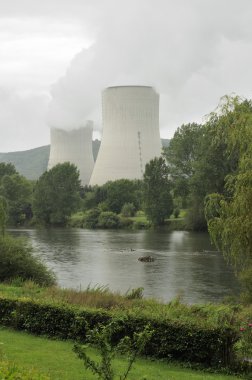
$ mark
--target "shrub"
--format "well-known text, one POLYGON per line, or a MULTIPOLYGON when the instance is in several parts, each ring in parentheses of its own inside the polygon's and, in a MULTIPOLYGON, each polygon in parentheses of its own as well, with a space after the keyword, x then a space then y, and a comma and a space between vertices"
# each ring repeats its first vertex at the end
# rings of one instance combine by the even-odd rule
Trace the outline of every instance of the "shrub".
POLYGON ((91 329, 100 324, 105 325, 109 323, 115 318, 123 318, 123 323, 120 330, 113 337, 113 343, 117 344, 120 339, 125 336, 131 337, 136 333, 142 332, 147 324, 154 333, 152 339, 148 342, 143 353, 149 356, 154 356, 158 358, 169 358, 194 363, 200 363, 209 367, 222 367, 232 364, 234 345, 238 338, 237 332, 231 325, 227 326, 226 323, 204 324, 199 322, 199 318, 195 317, 193 321, 183 321, 179 318, 156 317, 139 313, 139 310, 129 312, 96 310, 80 308, 57 304, 49 304, 23 299, 16 300, 5 298, 0 298, 0 323, 3 325, 25 330, 37 334, 44 334, 52 337, 76 339, 85 342, 87 331, 87 325, 91 329))
POLYGON ((45 265, 32 255, 32 248, 28 245, 26 241, 22 239, 17 239, 6 235, 6 236, 0 238, 0 281, 8 281, 18 277, 24 280, 32 280, 38 284, 46 286, 55 284, 55 278, 51 271, 46 268, 45 265))
POLYGON ((101 213, 99 209, 97 208, 96 208, 89 210, 85 215, 83 225, 84 227, 93 229, 97 228, 98 224, 98 221, 100 213, 101 213))
POLYGON ((108 205, 106 201, 102 201, 104 202, 100 202, 97 207, 98 207, 98 208, 100 211, 101 212, 109 211, 108 205))
POLYGON ((241 294, 241 298, 243 302, 248 304, 252 303, 252 266, 242 269, 244 270, 239 273, 239 279, 241 287, 242 292, 241 294))
POLYGON ((178 207, 176 207, 173 212, 174 218, 178 218, 178 217, 180 213, 180 211, 178 207))
POLYGON ((127 217, 131 217, 135 215, 136 211, 136 209, 133 203, 125 203, 122 208, 121 212, 122 216, 127 217))
POLYGON ((248 359, 252 357, 252 323, 248 322, 245 323, 244 322, 240 328, 240 339, 236 342, 235 347, 236 353, 239 359, 244 360, 248 359))
POLYGON ((153 333, 147 325, 141 333, 135 333, 132 339, 127 336, 121 338, 117 344, 112 344, 114 333, 116 335, 118 328, 120 332, 120 325, 124 320, 114 320, 106 326, 99 326, 92 330, 89 330, 88 335, 88 341, 98 349, 100 356, 99 361, 95 361, 87 354, 87 346, 82 346, 78 344, 75 344, 73 349, 79 358, 83 360, 85 368, 90 370, 102 380, 113 380, 115 377, 113 366, 113 360, 117 354, 127 354, 127 364, 123 374, 118 377, 122 380, 126 380, 128 376, 133 364, 136 360, 137 355, 143 352, 144 348, 151 337, 153 333))
POLYGON ((128 229, 132 229, 133 225, 133 220, 129 218, 124 217, 120 217, 120 227, 123 228, 128 229))
POLYGON ((151 225, 149 221, 145 220, 135 220, 133 224, 133 228, 136 229, 147 229, 151 227, 151 225))
POLYGON ((82 212, 78 212, 76 213, 71 215, 71 216, 67 223, 68 225, 68 226, 76 228, 82 228, 84 224, 85 218, 85 214, 82 212))
POLYGON ((118 228, 120 224, 120 218, 114 213, 110 211, 103 211, 105 212, 101 212, 98 219, 98 225, 100 228, 104 228, 109 229, 109 228, 113 229, 114 228, 118 228))

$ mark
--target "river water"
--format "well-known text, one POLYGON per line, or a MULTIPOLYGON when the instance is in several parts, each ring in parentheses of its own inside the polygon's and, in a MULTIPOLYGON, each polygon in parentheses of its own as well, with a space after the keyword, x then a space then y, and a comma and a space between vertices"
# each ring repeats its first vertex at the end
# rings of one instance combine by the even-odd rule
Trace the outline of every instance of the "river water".
POLYGON ((16 236, 27 236, 34 248, 34 253, 42 259, 56 274, 58 283, 62 287, 84 289, 88 286, 107 286, 114 291, 119 291, 123 293, 130 289, 144 287, 144 296, 158 298, 167 302, 179 294, 184 302, 195 303, 213 301, 219 301, 224 297, 238 290, 238 285, 231 268, 227 266, 222 256, 210 243, 208 234, 179 231, 168 232, 164 230, 125 231, 70 229, 19 229, 9 231, 16 236), (150 255, 154 258, 154 262, 139 262, 138 257, 150 255))

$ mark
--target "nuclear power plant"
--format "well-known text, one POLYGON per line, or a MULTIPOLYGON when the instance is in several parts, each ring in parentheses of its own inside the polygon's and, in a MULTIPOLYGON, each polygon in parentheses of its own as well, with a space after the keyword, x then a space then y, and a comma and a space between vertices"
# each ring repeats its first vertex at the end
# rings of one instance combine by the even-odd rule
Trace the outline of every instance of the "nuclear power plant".
POLYGON ((110 180, 115 180, 123 178, 132 179, 142 179, 146 163, 152 159, 161 155, 161 143, 159 129, 159 96, 153 88, 148 86, 116 86, 105 89, 102 94, 102 109, 103 131, 101 144, 93 172, 90 181, 90 185, 102 185, 110 180))
POLYGON ((77 169, 79 170, 81 183, 83 185, 88 185, 94 166, 94 162, 92 148, 92 137, 93 127, 92 122, 88 122, 84 127, 82 127, 68 131, 62 129, 56 128, 51 128, 51 143, 49 159, 48 166, 48 170, 60 163, 69 162, 76 165, 77 169))

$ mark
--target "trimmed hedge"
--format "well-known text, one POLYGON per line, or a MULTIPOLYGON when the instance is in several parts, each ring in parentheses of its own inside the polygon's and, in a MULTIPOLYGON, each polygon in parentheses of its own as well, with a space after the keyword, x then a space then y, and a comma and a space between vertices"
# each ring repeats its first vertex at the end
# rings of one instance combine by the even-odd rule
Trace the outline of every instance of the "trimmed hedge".
POLYGON ((42 334, 63 339, 72 339, 85 342, 86 326, 92 328, 98 324, 107 324, 113 318, 117 318, 121 328, 113 338, 114 343, 124 335, 132 336, 134 332, 143 330, 148 323, 154 331, 152 339, 145 348, 145 354, 159 358, 166 358, 195 363, 199 363, 208 367, 227 367, 232 363, 233 355, 233 345, 238 339, 236 331, 232 328, 222 327, 206 327, 198 326, 192 323, 185 323, 168 319, 162 320, 133 314, 78 308, 74 306, 70 306, 37 302, 27 299, 16 299, 0 298, 0 324, 36 334, 42 334))

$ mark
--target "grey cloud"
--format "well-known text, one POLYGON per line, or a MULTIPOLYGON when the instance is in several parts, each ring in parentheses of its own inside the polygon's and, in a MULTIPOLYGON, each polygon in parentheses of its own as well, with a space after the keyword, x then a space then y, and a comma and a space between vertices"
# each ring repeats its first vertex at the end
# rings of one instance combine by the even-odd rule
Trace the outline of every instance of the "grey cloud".
MULTIPOLYGON (((83 34, 87 33, 94 38, 94 44, 88 49, 84 49, 74 57, 65 74, 51 88, 52 100, 50 104, 47 119, 49 125, 70 129, 83 124, 88 119, 95 119, 97 124, 101 123, 100 97, 102 89, 108 85, 139 84, 153 85, 161 95, 160 115, 161 129, 163 137, 171 137, 175 129, 185 122, 196 121, 216 107, 219 98, 225 94, 233 92, 249 97, 251 96, 252 73, 251 69, 252 59, 252 5, 251 0, 178 0, 92 0, 49 0, 39 2, 32 0, 9 0, 0 4, 0 18, 9 17, 36 19, 40 17, 68 24, 74 23, 83 29, 83 34)), ((38 118, 42 118, 42 113, 38 113, 38 118)), ((46 112, 46 106, 40 107, 46 112)), ((44 124, 37 119, 39 125, 44 124)))
POLYGON ((0 87, 0 105, 1 147, 1 152, 15 150, 18 142, 19 150, 27 149, 27 145, 33 147, 47 144, 47 136, 48 132, 46 128, 44 119, 48 105, 49 99, 46 94, 24 94, 15 92, 11 89, 0 87), (35 144, 34 141, 38 141, 35 144))

